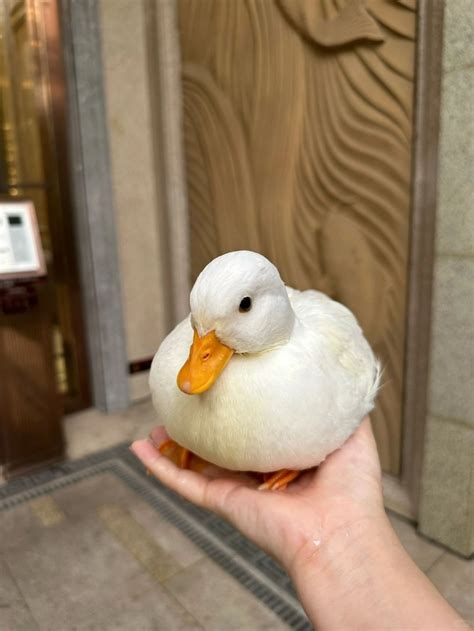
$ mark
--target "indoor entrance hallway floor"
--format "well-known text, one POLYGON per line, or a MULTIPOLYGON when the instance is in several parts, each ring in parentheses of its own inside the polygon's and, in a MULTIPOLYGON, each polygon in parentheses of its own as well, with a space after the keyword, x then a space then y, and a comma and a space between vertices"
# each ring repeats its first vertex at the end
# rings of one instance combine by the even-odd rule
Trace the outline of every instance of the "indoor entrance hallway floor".
MULTIPOLYGON (((146 435, 155 422, 150 402, 146 401, 119 415, 107 415, 91 410, 67 418, 65 424, 69 461, 0 486, 0 629, 7 631, 38 629, 46 631, 119 630, 237 629, 245 631, 309 628, 286 576, 277 565, 220 519, 183 503, 146 475, 126 447, 134 438, 146 435)), ((474 563, 461 559, 417 535, 414 527, 402 518, 390 514, 390 519, 404 545, 414 560, 465 618, 474 623, 474 563)))

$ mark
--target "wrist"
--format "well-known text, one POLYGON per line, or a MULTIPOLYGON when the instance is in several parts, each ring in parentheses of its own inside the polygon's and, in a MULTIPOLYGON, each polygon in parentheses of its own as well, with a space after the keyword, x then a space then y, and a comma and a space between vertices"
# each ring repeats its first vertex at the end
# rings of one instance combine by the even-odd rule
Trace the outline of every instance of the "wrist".
POLYGON ((320 538, 310 539, 304 543, 293 559, 289 572, 302 603, 312 621, 321 626, 331 626, 329 621, 334 621, 343 626, 347 623, 350 627, 351 604, 357 609, 362 601, 365 606, 369 606, 376 593, 373 583, 375 576, 377 581, 383 581, 386 570, 391 567, 399 549, 398 541, 384 512, 377 512, 372 515, 361 515, 332 527, 322 528, 320 538), (341 620, 340 615, 347 616, 348 620, 341 620))
POLYGON ((322 516, 318 524, 319 527, 307 532, 292 556, 290 563, 286 564, 287 571, 295 582, 302 576, 314 575, 328 567, 350 564, 353 556, 367 548, 366 553, 373 547, 375 542, 387 535, 387 531, 393 531, 382 504, 369 511, 348 510, 345 506, 338 511, 338 516, 322 516))
POLYGON ((374 518, 363 518, 354 520, 335 530, 317 546, 307 543, 295 560, 290 572, 301 601, 310 619, 316 628, 337 629, 355 628, 374 629, 388 628, 411 629, 467 629, 468 627, 442 597, 405 552, 385 515, 374 518))

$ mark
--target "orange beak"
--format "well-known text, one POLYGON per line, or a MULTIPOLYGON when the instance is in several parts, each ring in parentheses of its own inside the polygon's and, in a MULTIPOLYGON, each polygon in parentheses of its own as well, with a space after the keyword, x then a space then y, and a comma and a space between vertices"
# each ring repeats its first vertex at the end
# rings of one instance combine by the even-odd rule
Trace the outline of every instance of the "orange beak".
POLYGON ((210 388, 214 383, 233 355, 234 351, 220 342, 216 336, 213 330, 201 338, 195 329, 194 334, 193 342, 190 348, 189 357, 178 373, 177 382, 179 388, 186 394, 201 394, 210 388))

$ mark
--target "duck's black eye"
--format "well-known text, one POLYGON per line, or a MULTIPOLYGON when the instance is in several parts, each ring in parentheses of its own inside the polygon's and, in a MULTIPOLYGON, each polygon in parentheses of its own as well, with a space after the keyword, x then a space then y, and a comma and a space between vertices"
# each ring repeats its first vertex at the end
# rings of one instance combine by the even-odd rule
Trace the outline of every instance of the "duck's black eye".
POLYGON ((239 307, 239 311, 242 312, 249 312, 252 306, 252 301, 250 297, 244 297, 241 301, 239 307))

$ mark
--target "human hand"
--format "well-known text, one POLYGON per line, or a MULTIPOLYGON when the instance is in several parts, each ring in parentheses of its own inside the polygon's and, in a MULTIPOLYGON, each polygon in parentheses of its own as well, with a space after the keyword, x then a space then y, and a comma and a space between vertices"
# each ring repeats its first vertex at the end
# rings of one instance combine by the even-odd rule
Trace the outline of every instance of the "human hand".
POLYGON ((340 449, 333 453, 317 468, 305 472, 284 491, 257 491, 260 480, 252 474, 237 473, 221 469, 194 457, 191 464, 195 470, 181 470, 172 460, 157 451, 156 445, 160 445, 168 438, 163 428, 156 428, 148 440, 135 441, 131 449, 161 482, 187 499, 224 517, 250 539, 281 562, 292 578, 304 608, 315 627, 322 629, 360 628, 367 629, 463 629, 469 628, 440 595, 404 551, 385 515, 383 505, 380 464, 368 416, 356 431, 340 449))
POLYGON ((156 446, 168 439, 164 428, 156 428, 151 435, 151 440, 136 441, 131 448, 143 463, 161 482, 193 503, 211 510, 228 520, 246 536, 281 562, 290 574, 308 559, 312 559, 322 542, 326 542, 339 532, 354 530, 361 532, 384 517, 380 465, 368 416, 356 431, 341 448, 329 456, 319 467, 305 472, 284 491, 258 491, 258 479, 254 475, 227 471, 194 458, 194 466, 198 471, 181 469, 169 459, 158 452, 156 446))

